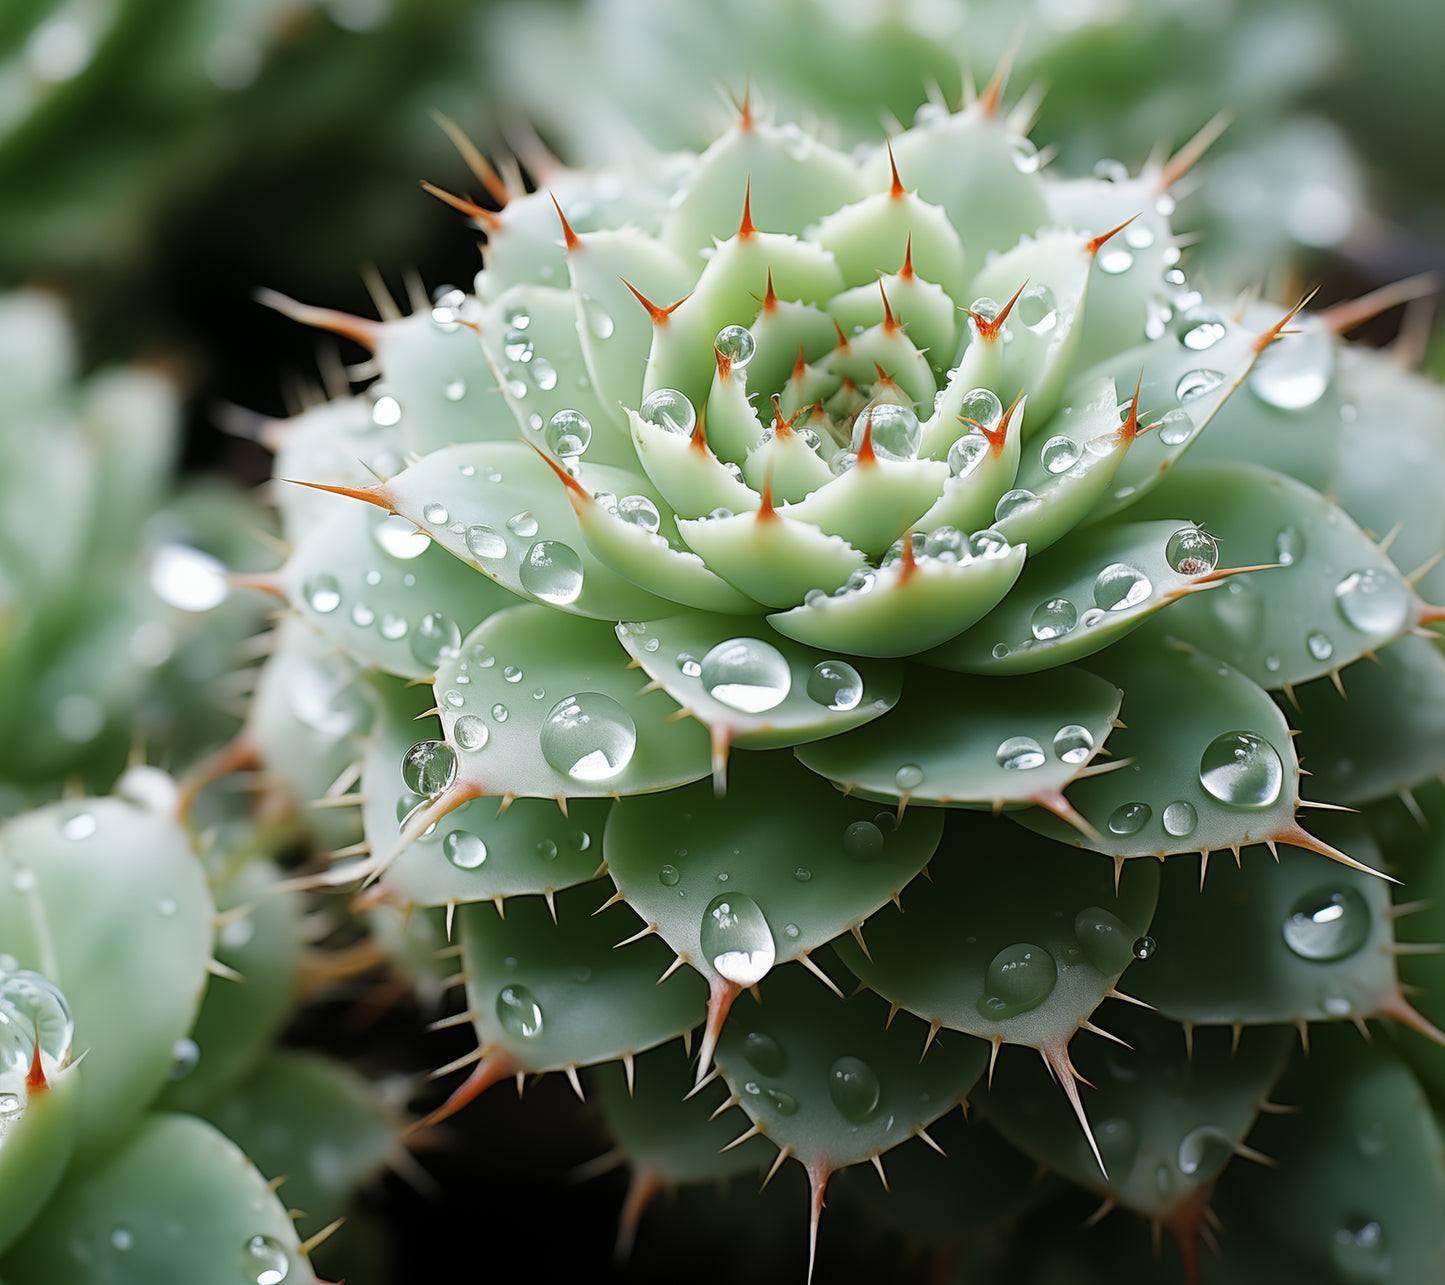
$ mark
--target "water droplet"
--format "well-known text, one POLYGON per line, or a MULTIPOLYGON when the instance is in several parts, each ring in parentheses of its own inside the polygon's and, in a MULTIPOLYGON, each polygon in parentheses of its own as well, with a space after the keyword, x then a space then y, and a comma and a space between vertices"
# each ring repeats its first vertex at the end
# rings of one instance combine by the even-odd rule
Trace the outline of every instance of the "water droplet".
POLYGON ((867 1063, 855 1057, 845 1056, 837 1059, 830 1069, 828 1083, 829 1096, 837 1110, 851 1123, 862 1124, 872 1117, 877 1110, 881 1097, 881 1086, 877 1075, 867 1063))
POLYGON ((981 296, 974 299, 967 310, 989 321, 996 319, 1001 309, 998 301, 991 297, 981 296))
POLYGON ((279 1285, 286 1280, 290 1270, 290 1258, 283 1246, 273 1237, 258 1234, 249 1238, 241 1248, 238 1258, 238 1264, 244 1281, 251 1285, 279 1285))
POLYGON ((542 391, 550 391, 555 388, 558 380, 557 372, 551 363, 542 358, 538 358, 531 363, 530 368, 531 375, 538 389, 542 391))
POLYGON ((384 395, 377 398, 373 405, 372 412, 372 422, 376 425, 382 427, 391 427, 399 423, 402 415, 402 408, 396 398, 388 395, 384 395))
POLYGON ((1142 961, 1152 957, 1157 947, 1155 940, 1150 936, 1145 935, 1140 937, 1133 943, 1132 952, 1135 958, 1142 961))
POLYGON ((918 787, 924 779, 924 770, 916 764, 905 764, 895 771, 895 783, 898 789, 905 791, 910 791, 918 787))
POLYGON ((1353 1220, 1347 1225, 1335 1231, 1330 1247, 1330 1257, 1340 1279, 1352 1284, 1388 1280, 1392 1274, 1392 1259, 1387 1249, 1383 1232, 1378 1222, 1373 1220, 1353 1220))
POLYGON ((775 944, 763 913, 755 901, 743 894, 723 893, 712 899, 704 912, 700 928, 700 943, 704 956, 720 976, 746 988, 760 981, 773 966, 776 956, 775 944))
POLYGON ((425 552, 431 542, 430 537, 424 532, 417 529, 413 523, 398 515, 391 515, 376 525, 372 531, 374 540, 380 548, 390 556, 399 560, 409 560, 425 552))
POLYGON ((1052 330, 1057 322, 1057 309, 1054 294, 1048 286, 1039 284, 1027 287, 1020 296, 1016 306, 1016 314, 1023 325, 1034 333, 1043 334, 1052 330))
POLYGON ((452 738, 458 747, 465 751, 474 752, 481 750, 486 744, 489 737, 489 732, 482 718, 474 714, 465 714, 456 719, 452 729, 452 738))
POLYGON ((402 617, 392 613, 387 613, 382 616, 378 629, 382 637, 390 641, 396 641, 406 636, 409 628, 407 621, 402 617))
POLYGON ((1152 584, 1144 573, 1133 567, 1122 563, 1114 563, 1107 566, 1098 573, 1093 586, 1093 596, 1098 607, 1108 611, 1122 611, 1139 605, 1147 600, 1152 593, 1152 584))
POLYGON ((65 839, 75 841, 81 840, 91 837, 97 829, 97 823, 95 818, 91 813, 81 812, 70 817, 61 825, 61 834, 65 839))
POLYGON ((646 496, 636 494, 624 496, 618 501, 617 514, 622 520, 649 533, 657 533, 661 524, 661 518, 656 505, 646 496))
POLYGON ((1010 543, 1003 534, 991 528, 972 533, 967 539, 968 554, 973 558, 1002 557, 1010 551, 1010 543))
POLYGON ((429 740, 415 744, 407 750, 401 761, 401 773, 404 784, 415 794, 428 797, 446 790, 454 781, 457 771, 457 761, 455 751, 445 741, 429 740))
POLYGON ((787 696, 791 687, 791 671, 787 661, 780 652, 769 644, 754 638, 734 638, 717 644, 707 652, 701 663, 700 679, 713 699, 745 713, 758 713, 777 707, 787 696))
MULTIPOLYGON (((1002 403, 996 394, 989 389, 981 387, 976 387, 963 394, 958 415, 961 420, 970 421, 981 428, 991 431, 997 428, 1002 419, 1003 413, 1002 403)), ((982 311, 975 303, 973 311, 982 311)))
POLYGON ((555 841, 551 839, 542 839, 535 844, 534 851, 537 857, 541 860, 549 862, 555 860, 558 854, 558 847, 555 841))
POLYGON ((1047 440, 1041 449, 1040 457, 1045 470, 1054 475, 1066 473, 1077 464, 1082 455, 1082 447, 1073 439, 1064 435, 1055 435, 1047 440))
POLYGON ((870 821, 857 821, 846 827, 843 836, 843 849, 846 856, 857 861, 864 861, 872 859, 882 852, 884 847, 884 836, 877 826, 870 821))
POLYGON ((855 709, 861 702, 864 689, 863 679, 856 669, 846 662, 838 660, 827 660, 816 663, 809 676, 806 687, 807 696, 816 703, 834 711, 847 711, 855 709))
POLYGON ((1077 913, 1074 922, 1074 933, 1087 959, 1101 973, 1112 975, 1121 972, 1133 957, 1134 933, 1119 917, 1106 909, 1096 906, 1089 906, 1077 913))
POLYGON ((521 682, 525 675, 523 670, 520 667, 508 665, 502 670, 504 681, 512 684, 516 684, 521 682))
POLYGON ((1100 271, 1110 275, 1119 275, 1129 270, 1134 264, 1134 255, 1124 247, 1112 248, 1105 246, 1098 255, 1096 261, 1100 271))
POLYGON ((375 619, 375 613, 373 609, 364 603, 357 603, 351 608, 350 617, 353 624, 360 628, 365 628, 371 625, 375 619))
POLYGON ((443 850, 449 862, 457 868, 470 870, 480 867, 486 859, 487 851, 484 841, 477 835, 467 831, 455 830, 448 833, 443 840, 443 850))
POLYGON ((592 427, 588 418, 581 412, 575 409, 563 409, 553 415, 547 425, 545 439, 548 449, 559 458, 567 459, 581 456, 587 449, 592 439, 592 427))
POLYGON ((118 1227, 111 1232, 110 1241, 112 1248, 119 1252, 125 1252, 131 1249, 134 1243, 133 1233, 128 1228, 118 1227))
POLYGON ((506 539, 492 528, 481 523, 467 527, 465 537, 468 550, 476 557, 482 559, 496 559, 505 556, 507 549, 506 539))
POLYGON ((805 883, 811 880, 812 876, 811 870, 806 867, 800 866, 795 869, 793 877, 798 882, 805 883))
POLYGON ((953 442, 947 453, 947 462, 952 475, 956 477, 966 475, 974 469, 989 450, 989 443, 985 436, 977 432, 969 432, 953 442))
POLYGON ((502 988, 498 994, 496 1005, 497 1016, 502 1026, 513 1036, 520 1039, 534 1039, 541 1035, 544 1023, 542 1010, 533 993, 523 985, 513 984, 502 988))
POLYGON ((530 538, 536 535, 539 527, 536 519, 530 511, 523 510, 509 517, 506 525, 512 533, 523 538, 530 538))
POLYGON ((303 594, 311 609, 319 614, 327 614, 335 610, 340 604, 342 598, 340 585, 334 576, 327 573, 319 573, 306 581, 303 587, 303 594))
POLYGON ((1177 1154, 1177 1167, 1182 1174, 1201 1182, 1213 1176, 1231 1156, 1232 1148, 1229 1138, 1215 1126, 1203 1125, 1188 1132, 1180 1142, 1177 1154))
POLYGON ((996 751, 996 761, 999 767, 1006 770, 1029 770, 1043 765, 1046 759, 1042 746, 1034 738, 1026 736, 1013 736, 1000 743, 996 751))
POLYGON ((1118 836, 1128 836, 1138 833, 1152 816, 1152 809, 1148 804, 1141 802, 1129 802, 1118 806, 1111 814, 1107 824, 1110 832, 1118 836))
POLYGON ((460 401, 466 395, 466 383, 460 379, 454 379, 446 384, 443 391, 446 399, 452 402, 460 401))
POLYGON ((743 369, 753 357, 756 347, 755 339, 750 330, 740 325, 730 325, 720 329, 715 338, 714 347, 726 358, 730 361, 732 368, 743 369))
POLYGON ((784 1090, 772 1087, 763 1090, 763 1094, 779 1114, 786 1117, 796 1114, 799 1105, 796 1099, 784 1090))
POLYGON ((1000 660, 1004 659, 1012 652, 1007 644, 1001 642, 994 645, 991 650, 991 654, 995 660, 1000 660))
POLYGON ((995 510, 995 520, 1001 522, 1027 509, 1039 501, 1039 497, 1033 492, 1025 488, 1017 488, 1007 492, 998 500, 995 510))
POLYGON ((519 571, 519 579, 523 589, 544 602, 554 605, 565 605, 575 602, 582 592, 584 578, 581 558, 569 545, 559 540, 543 540, 532 543, 523 559, 519 571))
POLYGON ((1095 161, 1092 171, 1094 177, 1110 183, 1122 183, 1127 181, 1129 177, 1128 168, 1120 160, 1105 157, 1095 161))
POLYGON ((461 643, 460 626, 440 612, 432 612, 423 616, 418 623, 410 644, 411 653, 418 663, 428 667, 436 666, 443 658, 453 658, 458 655, 461 643))
POLYGON ((449 513, 445 506, 440 503, 432 502, 423 507, 423 517, 429 523, 435 525, 446 525, 449 520, 449 513))
POLYGON ((1216 737, 1205 750, 1200 759, 1199 780, 1206 791, 1222 803, 1241 808, 1261 808, 1270 806, 1280 797, 1285 772, 1279 755, 1271 744, 1255 733, 1247 731, 1231 731, 1216 737))
POLYGON ((1028 943, 1016 943, 998 952, 988 966, 985 977, 985 997, 978 1002, 978 1012, 992 1020, 1003 1020, 1031 1010, 1048 998, 1057 982, 1057 965, 1052 955, 1041 947, 1028 943))
POLYGON ((872 402, 858 414, 853 424, 851 447, 855 453, 861 450, 865 429, 869 434, 873 449, 880 458, 895 460, 910 460, 916 458, 921 441, 922 430, 917 416, 910 408, 890 402, 872 402))
POLYGON ((1210 369, 1195 369, 1182 374, 1175 387, 1175 397, 1182 406, 1215 391, 1223 382, 1223 377, 1220 372, 1210 369))
POLYGON ((1218 544, 1214 537, 1200 527, 1186 527, 1178 530, 1171 535, 1166 545, 1165 556, 1173 568, 1182 575, 1193 576, 1203 575, 1214 570, 1219 560, 1218 544))
POLYGON ((1166 806, 1162 815, 1162 823, 1166 833, 1177 838, 1185 838, 1193 833, 1197 825, 1197 813, 1192 804, 1184 800, 1178 800, 1166 806))
POLYGON ((1173 333, 1182 346, 1192 351, 1203 351, 1212 347, 1227 335, 1227 326, 1215 311, 1203 306, 1195 306, 1184 311, 1175 320, 1172 327, 1173 333))
POLYGON ((1178 446, 1188 442, 1197 430, 1194 421, 1187 411, 1176 408, 1166 413, 1160 422, 1159 435, 1162 442, 1168 446, 1178 446))
POLYGON ((775 1078, 783 1074, 786 1068, 787 1060, 785 1052, 777 1040, 764 1032, 751 1032, 744 1038, 743 1047, 744 1057, 760 1074, 775 1078))
POLYGON ((1369 938, 1372 926, 1369 908, 1360 893, 1348 886, 1326 885, 1315 889, 1297 899, 1283 926, 1284 941, 1296 955, 1304 959, 1320 962, 1344 959, 1356 953, 1369 938))
POLYGON ((1341 615, 1351 626, 1366 634, 1391 635, 1399 633, 1405 627, 1410 607, 1408 586, 1399 576, 1388 574, 1376 567, 1352 572, 1339 582, 1335 589, 1336 604, 1341 615))
POLYGON ((680 391, 670 388, 659 388, 644 398, 638 410, 639 418, 676 435, 689 436, 693 431, 696 421, 696 412, 690 400, 680 391))
POLYGON ((686 677, 697 678, 701 673, 701 663, 696 656, 688 652, 679 652, 676 658, 676 662, 681 673, 686 677))
POLYGON ((1306 409, 1320 400, 1329 384, 1334 368, 1334 337, 1323 327, 1312 323, 1306 331, 1282 337, 1269 345, 1259 356, 1248 376, 1249 389, 1262 402, 1279 409, 1292 411, 1306 409))
POLYGON ((509 716, 509 712, 506 706, 500 703, 496 703, 491 708, 490 714, 495 722, 500 724, 506 722, 509 716))
POLYGON ((556 703, 546 716, 540 734, 541 751, 549 766, 578 782, 591 783, 609 780, 623 772, 631 760, 637 744, 636 724, 618 702, 608 696, 594 692, 582 692, 565 698, 556 703))
POLYGON ((1041 603, 1034 611, 1031 618, 1031 630, 1035 639, 1045 641, 1066 635, 1077 626, 1078 613, 1074 605, 1068 598, 1056 597, 1041 603))
POLYGON ((661 884, 667 887, 675 887, 680 880, 681 874, 677 867, 671 864, 665 864, 659 868, 658 878, 661 884))
POLYGON ((1094 737, 1087 727, 1076 724, 1062 726, 1055 735, 1052 744, 1054 752, 1061 761, 1070 765, 1083 763, 1088 759, 1094 748, 1094 737))

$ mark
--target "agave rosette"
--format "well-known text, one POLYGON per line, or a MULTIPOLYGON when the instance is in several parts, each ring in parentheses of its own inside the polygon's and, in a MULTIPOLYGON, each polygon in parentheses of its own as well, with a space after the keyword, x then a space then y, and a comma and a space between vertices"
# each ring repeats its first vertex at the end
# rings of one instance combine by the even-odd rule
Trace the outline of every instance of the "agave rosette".
MULTIPOLYGON (((1039 1051, 1085 1130, 1039 1139, 1025 1075, 988 1092, 989 1116, 1018 1147, 1158 1220, 1197 1214, 1284 1062, 1283 1043, 1252 1044, 1249 1068, 1223 1069, 1200 1106, 1225 1150, 1194 1140, 1159 1183, 1091 1134, 1069 1047, 1129 968, 1151 956, 1154 917, 1189 924, 1197 888, 1143 859, 1285 844, 1288 876, 1251 852, 1239 872, 1268 919, 1313 899, 1331 913, 1269 947, 1273 992, 1224 969, 1211 989, 1190 969, 1140 966, 1149 1003, 1178 1023, 1247 1026, 1392 1016, 1433 1032, 1401 996, 1381 856, 1362 826, 1304 827, 1294 720, 1317 730, 1338 785, 1321 800, 1354 803, 1418 785, 1445 766, 1445 742, 1417 695, 1445 690, 1432 609, 1367 527, 1398 502, 1419 562, 1440 546, 1428 486, 1358 462, 1366 423, 1376 461, 1395 405, 1417 398, 1438 421, 1439 393, 1335 338, 1344 317, 1210 306, 1186 281, 1169 219, 1179 163, 1110 178, 1060 179, 1046 170, 993 88, 955 113, 931 108, 885 144, 846 155, 744 108, 710 149, 615 172, 545 171, 546 191, 515 193, 473 158, 500 211, 451 197, 488 235, 473 294, 446 287, 412 315, 373 323, 293 306, 368 343, 382 377, 366 394, 277 427, 278 476, 312 484, 280 493, 292 555, 263 585, 285 596, 322 641, 290 644, 330 667, 326 699, 253 714, 249 738, 295 756, 288 716, 338 748, 318 757, 316 789, 355 756, 329 801, 359 803, 365 837, 319 878, 404 904, 446 908, 479 1041, 479 1063, 446 1112, 502 1076, 578 1069, 636 1058, 702 1026, 699 1079, 718 1067, 752 1126, 806 1166, 817 1198, 834 1168, 878 1158, 964 1098, 1007 1043, 1039 1051), (828 1001, 844 971, 928 1026, 921 1069, 915 1033, 884 1026, 869 997, 828 1001), (1383 661, 1370 710, 1318 693, 1364 655, 1383 661), (1353 798, 1347 744, 1383 743, 1353 798), (1388 746, 1391 721, 1415 717, 1420 733, 1388 746), (364 703, 337 699, 355 672, 367 674, 364 703), (753 987, 765 1006, 727 1013, 753 987)), ((691 1178, 753 1163, 749 1146, 718 1154, 700 1126, 698 1154, 667 1162, 691 1178)))

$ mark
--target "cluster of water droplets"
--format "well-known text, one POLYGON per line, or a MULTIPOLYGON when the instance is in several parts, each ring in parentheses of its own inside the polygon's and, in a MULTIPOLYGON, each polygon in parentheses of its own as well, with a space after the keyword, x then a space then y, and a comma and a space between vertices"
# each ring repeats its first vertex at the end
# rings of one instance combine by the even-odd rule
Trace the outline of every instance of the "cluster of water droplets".
MULTIPOLYGON (((1043 766, 1048 760, 1048 752, 1036 738, 1026 735, 1015 735, 1001 740, 995 752, 996 766, 1009 771, 1027 771, 1043 766)), ((1058 760, 1071 766, 1083 765, 1093 753, 1095 742, 1093 735, 1087 727, 1079 724, 1069 724, 1060 727, 1051 740, 1050 747, 1058 760)))

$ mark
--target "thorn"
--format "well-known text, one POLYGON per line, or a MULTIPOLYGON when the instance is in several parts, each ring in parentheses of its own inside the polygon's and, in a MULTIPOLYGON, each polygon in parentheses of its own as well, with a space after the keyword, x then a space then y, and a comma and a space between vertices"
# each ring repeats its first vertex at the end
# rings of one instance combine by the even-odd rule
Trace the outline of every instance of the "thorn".
POLYGON ((1079 1022, 1079 1027, 1105 1039, 1132 1050, 1132 1046, 1128 1042, 1086 1019, 1079 1022))
POLYGON ((850 926, 850 931, 853 938, 866 959, 871 963, 872 958, 863 936, 861 923, 856 923, 850 926))
POLYGON ((613 949, 619 949, 633 944, 659 931, 656 923, 648 923, 636 933, 614 944, 613 949))
POLYGON ((989 319, 970 309, 963 309, 973 321, 980 340, 991 345, 997 340, 1004 324, 1012 308, 1028 284, 1027 278, 996 317, 989 319))
POLYGON ((41 1059, 40 1039, 37 1033, 31 1064, 25 1080, 27 1092, 30 1096, 47 1091, 50 1087, 44 1072, 41 1059))
MULTIPOLYGON (((775 290, 771 269, 769 266, 767 273, 765 295, 761 307, 761 311, 766 313, 776 309, 778 304, 778 297, 775 290)), ((846 349, 846 341, 841 347, 846 349)))
POLYGON ((941 1156, 946 1157, 946 1152, 927 1132, 923 1125, 917 1125, 910 1132, 910 1136, 918 1138, 941 1156))
POLYGON ((660 985, 664 982, 685 963, 684 957, 679 954, 672 960, 664 971, 658 978, 655 984, 660 985))
POLYGON ((1240 1142, 1233 1144, 1232 1150, 1235 1155, 1266 1167, 1277 1168, 1279 1164, 1277 1160, 1240 1142))
POLYGON ((756 234, 757 230, 752 220, 750 206, 750 188, 751 182, 749 174, 746 183, 744 205, 740 223, 736 236, 739 241, 744 241, 756 234))
POLYGON ((703 1038, 699 1052, 698 1067, 694 1088, 698 1086, 711 1067, 712 1060, 722 1025, 734 1001, 743 988, 737 983, 715 974, 708 979, 710 989, 703 1038))
POLYGON ((885 334, 890 336, 902 329, 892 311, 884 287, 883 280, 880 276, 878 283, 884 310, 883 330, 885 334))
POLYGON ((906 242, 904 261, 897 275, 903 281, 911 281, 915 275, 912 259, 911 244, 911 231, 906 242))
POLYGON ((1296 316, 1310 301, 1318 291, 1318 286, 1307 294, 1273 326, 1257 337, 1252 346, 1255 353, 1260 354, 1277 338, 1283 333, 1284 326, 1296 316))
POLYGON ((206 963, 206 970, 210 975, 237 983, 243 983, 247 980, 244 975, 229 966, 214 958, 209 958, 206 963))
POLYGON ((785 1144, 778 1152, 776 1157, 764 1178, 761 1185, 760 1190, 765 1189, 786 1159, 793 1154, 791 1144, 785 1144))
POLYGON ((987 1084, 991 1088, 996 1063, 998 1054, 1004 1042, 1002 1036, 994 1035, 990 1042, 991 1046, 990 1051, 987 1078, 987 1084))
MULTIPOLYGON (((477 1062, 476 1069, 448 1098, 442 1105, 428 1115, 413 1123, 403 1131, 404 1138, 431 1127, 459 1111, 497 1081, 513 1075, 521 1076, 524 1068, 520 1067, 511 1054, 502 1049, 495 1049, 485 1054, 479 1049, 466 1060, 477 1062)), ((460 1060, 443 1069, 444 1073, 465 1063, 460 1060)))
POLYGON ((890 1190, 880 1153, 875 1153, 869 1157, 877 1173, 881 1184, 886 1193, 890 1190))
POLYGON ((618 277, 648 313, 654 325, 659 327, 667 324, 671 314, 675 310, 690 297, 691 292, 667 307, 663 308, 654 304, 624 278, 618 277))
POLYGON ((1305 1055, 1309 1057, 1310 1051, 1308 1025, 1307 1021, 1303 1018, 1296 1019, 1296 1024, 1299 1034, 1302 1049, 1305 1055))
POLYGON ((1116 431, 1114 437, 1115 447, 1121 446, 1127 448, 1139 434, 1149 429, 1140 429, 1137 411, 1142 383, 1143 368, 1140 373, 1127 415, 1124 421, 1116 431))
POLYGON ((549 193, 559 218, 564 237, 565 251, 570 254, 581 248, 581 243, 571 227, 562 211, 555 194, 549 193))
POLYGON ((564 1067, 566 1077, 580 1102, 586 1103, 585 1095, 579 1078, 577 1064, 568 1062, 564 1067))
POLYGON ((824 1193, 829 1174, 819 1161, 807 1164, 807 1169, 810 1189, 809 1246, 809 1258, 806 1285, 811 1285, 815 1266, 818 1230, 824 1202, 824 1193))
MULTIPOLYGON (((721 1076, 721 1068, 715 1066, 682 1097, 684 1101, 689 1100, 702 1090, 721 1076)), ((687 1056, 691 1055, 689 1035, 685 1033, 683 1037, 685 1043, 687 1056)))
POLYGON ((382 329, 382 324, 336 310, 303 304, 277 291, 263 288, 255 291, 253 297, 259 303, 301 324, 327 330, 352 340, 370 352, 375 352, 382 329))
POLYGON ((497 214, 466 199, 455 195, 423 179, 420 185, 429 194, 470 217, 485 230, 494 234, 505 226, 503 221, 497 214))
POLYGON ((1273 837, 1279 842, 1306 849, 1330 858, 1353 869, 1379 877, 1392 883, 1399 884, 1400 880, 1357 861, 1306 832, 1296 821, 1291 820, 1273 837))
POLYGON ((886 145, 890 163, 891 177, 891 184, 889 194, 892 199, 898 200, 903 198, 906 194, 905 189, 900 178, 891 146, 891 140, 886 145))
POLYGON ((569 500, 575 512, 581 515, 582 509, 595 503, 592 495, 586 489, 549 455, 530 441, 521 439, 545 462, 566 488, 569 500))
POLYGON ((809 971, 813 974, 841 1000, 845 998, 841 990, 811 958, 806 952, 797 957, 798 961, 809 971))
POLYGON ((765 1132, 763 1124, 755 1121, 747 1130, 719 1149, 722 1153, 733 1149, 755 1136, 761 1135, 765 1132))
POLYGON ((1084 250, 1092 257, 1097 255, 1099 250, 1114 236, 1139 217, 1138 213, 1108 232, 1084 242, 1084 250))
POLYGON ((864 421, 861 443, 856 454, 856 466, 860 468, 872 468, 877 466, 877 458, 871 440, 871 423, 873 411, 871 405, 864 421))
POLYGON ((554 926, 557 922, 557 914, 555 904, 555 890, 549 888, 544 890, 542 894, 554 926))
MULTIPOLYGON (((1097 842, 1101 841, 1101 836, 1092 824, 1078 812, 1059 790, 1042 790, 1028 797, 1028 802, 1046 809, 1071 825, 1088 839, 1097 842)), ((1115 767, 1114 763, 1103 766, 1111 770, 1115 767)))
POLYGON ((1114 1197, 1108 1196, 1100 1205, 1080 1226, 1080 1230, 1087 1230, 1097 1225, 1118 1206, 1114 1197))
POLYGON ((732 738, 731 728, 721 723, 713 723, 710 728, 712 777, 715 797, 721 798, 726 796, 727 768, 732 738))
POLYGON ((1335 335, 1342 335, 1366 321, 1398 305, 1435 294, 1439 289, 1439 282, 1435 275, 1427 272, 1384 285, 1354 300, 1338 303, 1320 311, 1318 317, 1335 335))
POLYGON ((298 479, 280 478, 279 481, 345 496, 372 504, 385 509, 390 513, 396 512, 385 493, 383 485, 364 488, 355 488, 311 482, 298 479))
POLYGON ((1049 1070, 1059 1082, 1082 1128, 1091 1151, 1105 1178, 1108 1174, 1080 1099, 1075 1081, 1081 1079, 1071 1062, 1066 1044, 1059 1043, 1046 1048, 1040 1048, 1039 1052, 1049 1070))
POLYGON ((345 1216, 337 1218, 303 1241, 296 1248, 301 1255, 309 1257, 314 1250, 332 1235, 347 1221, 345 1216))
POLYGON ((977 100, 978 107, 984 116, 991 117, 996 115, 1002 94, 1024 34, 1024 28, 1021 23, 1002 55, 992 76, 977 100))
POLYGON ((928 1030, 920 1056, 920 1062, 924 1059, 936 1036, 943 1024, 940 1018, 935 1017, 930 1020, 928 1030))
POLYGON ((1166 192, 1195 165, 1232 122, 1232 113, 1224 109, 1214 115, 1161 169, 1157 190, 1161 194, 1166 192))
POLYGON ((501 207, 505 207, 509 199, 509 193, 500 176, 456 123, 437 109, 432 109, 431 116, 441 127, 472 173, 483 185, 489 194, 501 207))
POLYGON ((708 1116, 709 1122, 716 1119, 727 1111, 740 1104, 741 1099, 739 1093, 733 1092, 708 1116))

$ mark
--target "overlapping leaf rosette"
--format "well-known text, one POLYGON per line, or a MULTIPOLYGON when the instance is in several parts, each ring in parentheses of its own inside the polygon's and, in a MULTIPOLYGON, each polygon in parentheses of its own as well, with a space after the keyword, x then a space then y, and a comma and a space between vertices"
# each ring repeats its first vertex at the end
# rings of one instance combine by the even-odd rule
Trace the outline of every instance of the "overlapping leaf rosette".
MULTIPOLYGON (((1178 1232, 1190 1265, 1219 1171, 1244 1142, 1290 1054, 1282 1026, 1388 1017, 1436 1035, 1400 992, 1391 893, 1372 833, 1353 817, 1301 823, 1301 751, 1312 758, 1311 801, 1350 806, 1415 786, 1445 768, 1444 667, 1417 567, 1440 550, 1441 396, 1433 386, 1336 338, 1362 308, 1318 315, 1211 303, 1189 288, 1169 218, 1181 161, 1110 179, 1055 177, 991 93, 847 156, 747 109, 707 151, 596 174, 550 169, 531 195, 472 160, 498 211, 453 198, 488 235, 473 294, 445 286, 416 314, 376 323, 293 307, 371 346, 381 378, 365 394, 275 427, 278 488, 291 556, 261 582, 291 603, 248 733, 361 816, 364 835, 315 880, 443 914, 478 1042, 472 1073, 438 1117, 500 1079, 556 1071, 597 1086, 635 1174, 632 1222, 652 1187, 798 1159, 810 1176, 815 1227, 828 1174, 906 1143, 972 1093, 989 1119, 951 1150, 954 1165, 987 1164, 999 1141, 1178 1232), (728 1119, 707 1112, 736 1105, 751 1123, 730 1148, 728 1119), (701 1032, 692 1067, 673 1041, 701 1032)), ((1399 1137, 1445 1192, 1432 1113, 1422 1107, 1399 1137)), ((1395 1263, 1434 1261, 1442 1246, 1425 1220, 1395 1231, 1395 1263)), ((1021 1214, 1024 1184, 989 1217, 1021 1214)))

